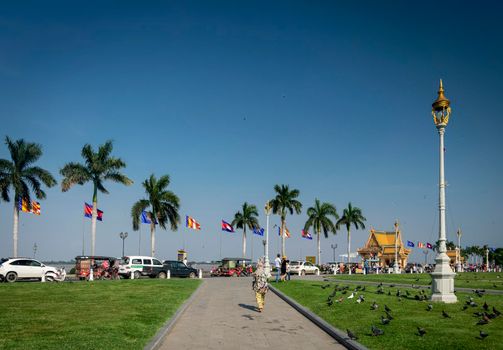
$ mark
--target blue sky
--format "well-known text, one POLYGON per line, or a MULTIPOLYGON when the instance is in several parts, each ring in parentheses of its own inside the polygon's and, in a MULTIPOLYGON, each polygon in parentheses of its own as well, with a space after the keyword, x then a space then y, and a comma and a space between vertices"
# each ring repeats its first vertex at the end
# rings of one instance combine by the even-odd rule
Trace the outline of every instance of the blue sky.
MULTIPOLYGON (((128 165, 124 172, 136 182, 130 188, 108 183, 109 195, 99 195, 99 208, 104 211, 104 221, 98 224, 96 253, 120 256, 121 250, 120 231, 129 231, 125 253, 138 253, 138 233, 131 230, 130 207, 143 196, 141 182, 151 174, 170 174, 172 190, 181 197, 181 216, 192 215, 204 227, 199 233, 182 227, 176 232, 158 230, 156 243, 159 258, 175 258, 176 250, 185 244, 190 259, 205 260, 220 258, 220 219, 230 220, 245 200, 261 208, 273 195, 274 184, 287 184, 300 190, 304 213, 286 218, 293 237, 287 241, 287 252, 291 259, 315 254, 315 243, 299 238, 306 211, 316 198, 334 203, 340 213, 350 200, 367 217, 367 230, 352 233, 352 248, 364 245, 370 227, 390 230, 398 217, 406 240, 435 242, 438 232, 438 138, 430 112, 441 77, 454 111, 446 133, 446 162, 448 239, 454 239, 457 227, 463 229, 462 245, 501 245, 502 174, 502 102, 503 53, 500 3, 424 2, 415 4, 391 2, 196 2, 87 2, 2 3, 0 14, 0 105, 1 135, 41 143, 45 152, 39 163, 61 180, 59 169, 68 161, 80 161, 80 151, 85 142, 97 146, 109 139, 114 140, 114 154, 124 159, 128 165)), ((62 193, 59 186, 47 190, 48 198, 42 202, 42 217, 21 213, 19 251, 29 256, 36 241, 40 259, 69 259, 81 253, 83 231, 89 253, 90 220, 82 220, 83 203, 92 199, 92 188, 90 184, 62 193)), ((9 256, 12 250, 12 203, 0 203, 0 256, 9 256)), ((337 255, 346 251, 346 231, 322 240, 322 261, 332 260, 331 244, 338 243, 337 255)), ((241 233, 222 235, 222 256, 241 255, 241 233)), ((148 233, 145 225, 142 232, 142 253, 148 253, 148 233)), ((254 257, 263 249, 259 237, 254 237, 254 257)), ((271 235, 271 257, 277 250, 277 235, 271 235)), ((415 250, 412 261, 423 261, 423 254, 415 250)), ((6 146, 0 146, 0 158, 8 158, 6 146)), ((266 225, 262 209, 259 221, 266 225)), ((272 216, 271 227, 280 219, 272 216)))

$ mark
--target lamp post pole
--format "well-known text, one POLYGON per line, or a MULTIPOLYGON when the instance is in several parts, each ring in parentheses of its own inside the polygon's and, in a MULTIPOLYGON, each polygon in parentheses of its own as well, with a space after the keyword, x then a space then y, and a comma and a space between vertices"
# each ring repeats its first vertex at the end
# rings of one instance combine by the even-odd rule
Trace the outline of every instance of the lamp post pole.
POLYGON ((461 256, 461 252, 460 239, 462 235, 461 229, 458 228, 457 232, 458 244, 457 264, 457 272, 461 272, 462 271, 461 256))
POLYGON ((399 273, 398 260, 398 243, 397 245, 398 228, 399 224, 397 219, 394 224, 395 230, 395 259, 393 268, 393 272, 394 274, 398 274, 399 273))
POLYGON ((119 235, 122 240, 122 257, 124 257, 124 244, 125 240, 128 236, 128 233, 126 232, 120 232, 120 235, 119 235))
POLYGON ((266 228, 265 249, 265 263, 264 261, 266 275, 270 277, 270 271, 271 271, 270 267, 269 256, 269 217, 271 213, 272 208, 269 201, 267 201, 264 208, 266 217, 266 228))
POLYGON ((337 244, 333 245, 335 244, 331 244, 331 247, 333 251, 333 260, 334 264, 336 260, 335 254, 335 251, 337 248, 338 247, 337 244))
POLYGON ((35 260, 36 254, 38 247, 36 243, 34 243, 33 248, 33 257, 35 260))
POLYGON ((487 246, 485 250, 486 258, 486 272, 487 272, 491 271, 489 269, 489 250, 487 246))
POLYGON ((425 267, 426 269, 427 262, 427 258, 429 251, 428 253, 428 249, 424 249, 423 252, 425 256, 425 267))
POLYGON ((445 193, 444 164, 444 156, 445 152, 444 141, 444 137, 445 129, 448 123, 451 112, 450 102, 444 95, 442 80, 440 80, 440 85, 437 98, 432 105, 432 113, 435 125, 438 131, 440 140, 439 145, 439 243, 438 252, 435 260, 436 264, 435 269, 431 274, 432 280, 432 292, 431 301, 439 301, 447 303, 453 303, 457 302, 457 298, 454 292, 454 278, 455 274, 452 270, 449 264, 450 260, 446 253, 446 244, 445 193))

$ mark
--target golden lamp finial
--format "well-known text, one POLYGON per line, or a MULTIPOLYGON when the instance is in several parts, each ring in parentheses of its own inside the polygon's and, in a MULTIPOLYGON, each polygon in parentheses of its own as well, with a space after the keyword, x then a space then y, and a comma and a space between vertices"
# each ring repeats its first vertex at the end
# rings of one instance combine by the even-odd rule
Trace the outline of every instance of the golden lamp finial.
POLYGON ((432 107, 432 113, 434 120, 435 125, 438 127, 440 126, 445 127, 448 123, 451 112, 450 103, 449 99, 445 98, 442 79, 440 79, 440 82, 437 99, 433 102, 432 107))

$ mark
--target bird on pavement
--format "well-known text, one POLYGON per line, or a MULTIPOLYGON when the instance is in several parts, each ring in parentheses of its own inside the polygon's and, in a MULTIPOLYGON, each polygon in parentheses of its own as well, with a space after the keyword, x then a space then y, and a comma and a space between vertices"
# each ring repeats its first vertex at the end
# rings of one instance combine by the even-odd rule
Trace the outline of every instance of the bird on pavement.
POLYGON ((379 336, 384 334, 384 331, 383 330, 378 328, 373 325, 371 326, 372 336, 379 336))
POLYGON ((352 340, 358 340, 358 337, 352 332, 348 329, 347 328, 347 333, 348 337, 352 340))
POLYGON ((419 335, 422 337, 425 333, 426 335, 426 330, 424 328, 418 327, 417 327, 419 335))
POLYGON ((481 330, 480 329, 479 334, 481 339, 485 339, 489 334, 481 330))
POLYGON ((451 318, 451 317, 447 312, 446 314, 445 310, 442 311, 442 316, 445 318, 451 318))

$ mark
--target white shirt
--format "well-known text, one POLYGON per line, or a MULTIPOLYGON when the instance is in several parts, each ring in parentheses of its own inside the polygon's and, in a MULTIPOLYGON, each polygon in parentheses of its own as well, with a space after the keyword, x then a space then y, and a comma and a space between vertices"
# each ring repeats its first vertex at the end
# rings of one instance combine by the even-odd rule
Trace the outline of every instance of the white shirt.
POLYGON ((275 267, 278 268, 281 266, 281 259, 278 257, 276 257, 274 263, 275 261, 275 267))

